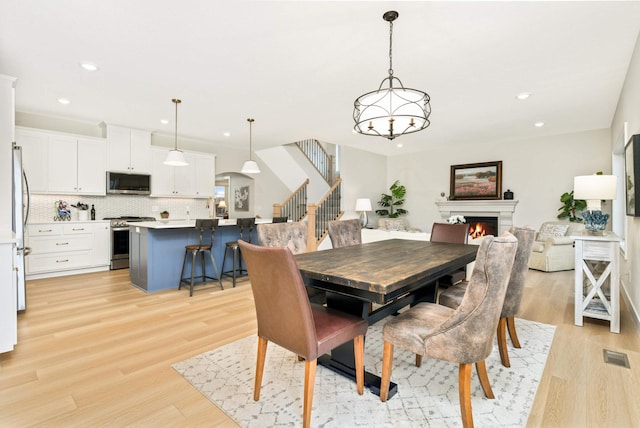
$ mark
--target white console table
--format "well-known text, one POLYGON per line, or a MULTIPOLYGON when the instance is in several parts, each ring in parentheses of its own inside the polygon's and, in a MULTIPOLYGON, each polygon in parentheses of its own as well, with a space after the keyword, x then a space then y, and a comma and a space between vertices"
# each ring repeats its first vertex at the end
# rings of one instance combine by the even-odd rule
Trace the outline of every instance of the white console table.
POLYGON ((613 232, 607 232, 603 235, 595 235, 585 232, 571 236, 575 241, 575 325, 583 326, 583 317, 588 317, 606 320, 610 321, 610 332, 620 333, 619 272, 619 239, 613 232))

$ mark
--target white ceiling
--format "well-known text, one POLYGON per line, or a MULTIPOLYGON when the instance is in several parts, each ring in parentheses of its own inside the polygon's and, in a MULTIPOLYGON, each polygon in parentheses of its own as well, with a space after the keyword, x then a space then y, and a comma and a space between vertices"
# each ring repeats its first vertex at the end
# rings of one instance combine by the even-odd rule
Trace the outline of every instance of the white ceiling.
POLYGON ((77 119, 97 124, 103 121, 173 135, 175 109, 172 98, 180 98, 178 135, 248 149, 248 117, 253 117, 254 150, 307 138, 351 146, 387 155, 422 151, 434 146, 474 142, 486 143, 610 127, 640 26, 640 2, 481 2, 285 1, 125 0, 0 0, 0 73, 18 77, 16 107, 21 112, 77 119), (376 89, 388 71, 389 26, 381 17, 386 10, 397 10, 400 18, 394 23, 393 60, 394 73, 406 86, 426 91, 431 97, 431 126, 423 131, 393 140, 353 134, 353 100, 363 93, 376 89), (91 74, 78 67, 83 59, 99 64, 100 70, 91 74), (515 100, 520 92, 533 93, 527 101, 515 100), (63 107, 56 98, 66 97, 73 103, 63 107), (541 129, 532 125, 540 120, 546 124, 541 129))

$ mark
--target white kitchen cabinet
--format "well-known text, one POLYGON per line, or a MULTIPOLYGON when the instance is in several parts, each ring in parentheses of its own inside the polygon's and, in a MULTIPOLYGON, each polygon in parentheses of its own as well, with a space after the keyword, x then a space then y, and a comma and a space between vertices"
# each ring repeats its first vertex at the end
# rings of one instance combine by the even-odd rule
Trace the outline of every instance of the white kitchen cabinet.
POLYGON ((150 157, 151 141, 151 134, 149 131, 139 130, 113 125, 106 125, 107 147, 107 169, 110 171, 147 174, 151 172, 151 161, 150 157))
POLYGON ((0 324, 2 327, 0 330, 0 353, 13 350, 17 342, 17 282, 16 272, 14 268, 15 252, 15 244, 11 235, 11 231, 0 231, 0 324))
POLYGON ((29 225, 26 236, 26 245, 31 248, 31 254, 25 259, 27 279, 31 279, 100 270, 108 270, 110 255, 109 236, 109 222, 102 221, 100 222, 70 222, 40 223, 29 225))
POLYGON ((152 197, 173 197, 206 198, 213 196, 215 179, 215 155, 204 153, 183 151, 185 158, 189 165, 185 167, 179 167, 169 166, 164 164, 169 149, 156 147, 152 147, 152 197))
POLYGON ((16 127, 16 141, 17 145, 22 147, 22 154, 23 168, 27 176, 31 193, 46 193, 48 189, 49 161, 49 134, 44 132, 30 130, 16 127))
POLYGON ((18 129, 16 134, 17 138, 17 144, 23 147, 23 162, 32 193, 50 193, 92 195, 106 195, 106 149, 104 139, 83 137, 73 135, 18 129))

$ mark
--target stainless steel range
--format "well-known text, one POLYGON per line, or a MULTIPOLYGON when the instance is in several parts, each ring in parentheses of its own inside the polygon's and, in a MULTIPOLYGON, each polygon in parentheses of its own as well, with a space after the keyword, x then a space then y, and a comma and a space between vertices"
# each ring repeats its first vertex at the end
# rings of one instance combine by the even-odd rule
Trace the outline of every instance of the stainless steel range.
POLYGON ((111 261, 110 268, 111 270, 120 269, 125 269, 129 267, 129 223, 147 221, 155 221, 155 218, 151 217, 122 216, 117 218, 105 218, 105 220, 110 220, 111 232, 111 261))

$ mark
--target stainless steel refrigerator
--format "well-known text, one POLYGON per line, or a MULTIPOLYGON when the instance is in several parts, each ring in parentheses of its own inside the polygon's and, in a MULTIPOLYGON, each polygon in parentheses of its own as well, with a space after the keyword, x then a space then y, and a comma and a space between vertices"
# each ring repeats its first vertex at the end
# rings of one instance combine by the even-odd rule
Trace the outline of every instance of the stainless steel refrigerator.
POLYGON ((13 156, 12 190, 13 194, 12 226, 16 237, 16 251, 17 251, 15 268, 17 277, 17 307, 18 311, 27 309, 26 308, 25 256, 29 254, 31 248, 25 247, 25 241, 24 236, 28 222, 30 201, 30 196, 27 178, 22 165, 22 148, 14 144, 12 152, 13 156))

